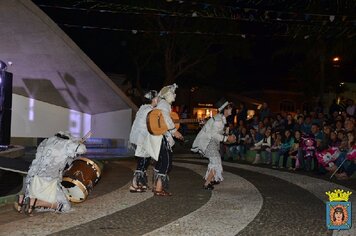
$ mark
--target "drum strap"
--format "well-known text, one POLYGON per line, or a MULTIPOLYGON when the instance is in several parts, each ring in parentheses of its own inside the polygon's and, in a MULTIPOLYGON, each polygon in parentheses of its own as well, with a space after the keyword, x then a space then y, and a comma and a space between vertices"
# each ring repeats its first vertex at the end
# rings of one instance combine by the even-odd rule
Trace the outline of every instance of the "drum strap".
POLYGON ((80 145, 79 143, 76 149, 75 150, 75 154, 77 151, 80 146, 80 145))

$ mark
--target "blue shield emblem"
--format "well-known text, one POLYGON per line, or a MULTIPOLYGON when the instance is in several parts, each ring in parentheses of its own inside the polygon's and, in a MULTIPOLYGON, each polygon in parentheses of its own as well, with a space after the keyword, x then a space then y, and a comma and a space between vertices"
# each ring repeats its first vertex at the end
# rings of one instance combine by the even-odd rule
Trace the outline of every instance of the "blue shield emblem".
POLYGON ((346 230, 351 228, 351 213, 351 202, 327 202, 326 205, 326 214, 327 228, 331 230, 346 230))
POLYGON ((337 189, 332 192, 325 192, 329 197, 329 202, 326 202, 326 217, 327 229, 332 230, 347 230, 351 228, 352 217, 351 204, 349 201, 349 196, 353 193, 349 191, 345 192, 344 190, 337 189))

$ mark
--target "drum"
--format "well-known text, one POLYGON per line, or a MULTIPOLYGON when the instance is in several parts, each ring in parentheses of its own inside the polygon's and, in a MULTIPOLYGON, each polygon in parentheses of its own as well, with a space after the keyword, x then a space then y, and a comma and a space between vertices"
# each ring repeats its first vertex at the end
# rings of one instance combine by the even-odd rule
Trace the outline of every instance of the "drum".
POLYGON ((69 201, 78 203, 84 201, 87 197, 89 193, 93 188, 95 184, 99 181, 101 174, 101 170, 98 165, 93 161, 85 157, 81 157, 73 161, 70 167, 64 172, 62 182, 62 186, 64 187, 64 191, 68 197, 69 201))

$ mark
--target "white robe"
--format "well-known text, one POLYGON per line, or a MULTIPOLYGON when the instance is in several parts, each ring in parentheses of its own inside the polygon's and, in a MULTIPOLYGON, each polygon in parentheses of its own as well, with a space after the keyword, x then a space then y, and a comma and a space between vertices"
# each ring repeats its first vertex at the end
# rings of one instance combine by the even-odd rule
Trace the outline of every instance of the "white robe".
POLYGON ((194 152, 199 152, 205 157, 209 159, 208 170, 207 168, 206 174, 204 178, 207 179, 213 169, 214 173, 215 172, 213 180, 218 181, 223 181, 223 175, 222 177, 223 170, 221 162, 220 151, 219 153, 220 147, 220 142, 226 142, 227 137, 224 133, 224 129, 226 122, 226 117, 219 113, 212 118, 211 117, 198 134, 196 138, 193 143, 192 150, 194 152))
POLYGON ((200 131, 196 137, 193 143, 192 148, 191 150, 194 152, 198 152, 205 156, 206 150, 208 145, 212 139, 213 139, 218 142, 225 142, 227 138, 228 137, 224 135, 224 129, 226 122, 226 118, 220 113, 214 116, 215 117, 210 118, 200 131))
POLYGON ((147 127, 147 115, 153 108, 150 104, 146 104, 141 106, 136 114, 136 117, 133 123, 130 134, 129 139, 130 144, 134 144, 135 150, 135 156, 142 157, 150 157, 150 153, 146 151, 145 144, 147 142, 149 134, 147 127))
MULTIPOLYGON (((164 135, 165 136, 171 148, 175 143, 175 142, 173 138, 173 134, 178 130, 175 127, 174 123, 170 115, 171 111, 171 105, 165 100, 163 99, 162 98, 154 109, 160 109, 162 112, 162 114, 166 124, 167 124, 168 130, 164 135)), ((149 134, 145 143, 144 147, 151 157, 157 161, 158 161, 161 144, 163 136, 163 135, 153 135, 149 134)))
POLYGON ((70 211, 71 206, 62 188, 63 188, 61 184, 63 175, 63 171, 67 164, 70 165, 76 156, 78 154, 82 154, 86 152, 86 148, 85 145, 73 139, 64 139, 54 136, 49 138, 48 138, 41 142, 37 149, 36 156, 31 165, 26 178, 24 186, 25 188, 25 198, 38 198, 44 201, 61 204, 63 205, 62 211, 70 211), (46 198, 37 197, 36 189, 40 191, 44 190, 44 185, 48 184, 49 187, 52 182, 56 182, 56 187, 53 191, 47 192, 50 196, 46 196, 46 198), (36 183, 41 183, 42 186, 32 186, 36 183), (39 181, 33 182, 35 176, 39 181))

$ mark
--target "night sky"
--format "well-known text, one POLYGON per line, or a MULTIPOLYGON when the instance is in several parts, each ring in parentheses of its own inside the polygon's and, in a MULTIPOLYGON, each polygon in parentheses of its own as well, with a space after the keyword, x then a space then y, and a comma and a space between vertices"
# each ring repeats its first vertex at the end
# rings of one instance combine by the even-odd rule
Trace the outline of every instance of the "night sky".
MULTIPOLYGON (((314 71, 312 77, 320 77, 320 51, 324 51, 326 79, 332 81, 352 81, 356 74, 355 67, 356 30, 355 3, 344 1, 349 5, 336 6, 339 12, 333 12, 333 1, 319 1, 320 5, 308 5, 308 1, 299 1, 299 5, 293 1, 197 1, 195 5, 182 1, 157 1, 162 3, 154 5, 151 1, 89 1, 92 5, 84 4, 85 1, 56 1, 34 0, 82 49, 104 72, 125 74, 130 78, 135 78, 135 67, 131 59, 133 48, 141 53, 145 50, 139 47, 156 48, 154 41, 163 46, 165 38, 175 33, 190 43, 187 47, 210 41, 206 59, 176 79, 178 83, 188 87, 198 85, 225 87, 234 90, 252 90, 264 88, 279 89, 298 89, 302 78, 311 71, 314 71), (337 66, 331 60, 333 56, 341 56, 342 60, 337 66), (186 14, 180 18, 169 14, 186 14), (187 13, 199 15, 197 17, 187 17, 187 13), (157 24, 157 16, 164 26, 157 24), (331 20, 334 13, 336 16, 335 20, 331 20), (154 11, 148 9, 159 9, 154 11)), ((163 47, 151 52, 150 63, 141 71, 141 82, 144 87, 159 87, 163 82, 165 75, 163 47)), ((193 46, 185 52, 181 51, 176 54, 185 55, 195 51, 193 46)))

